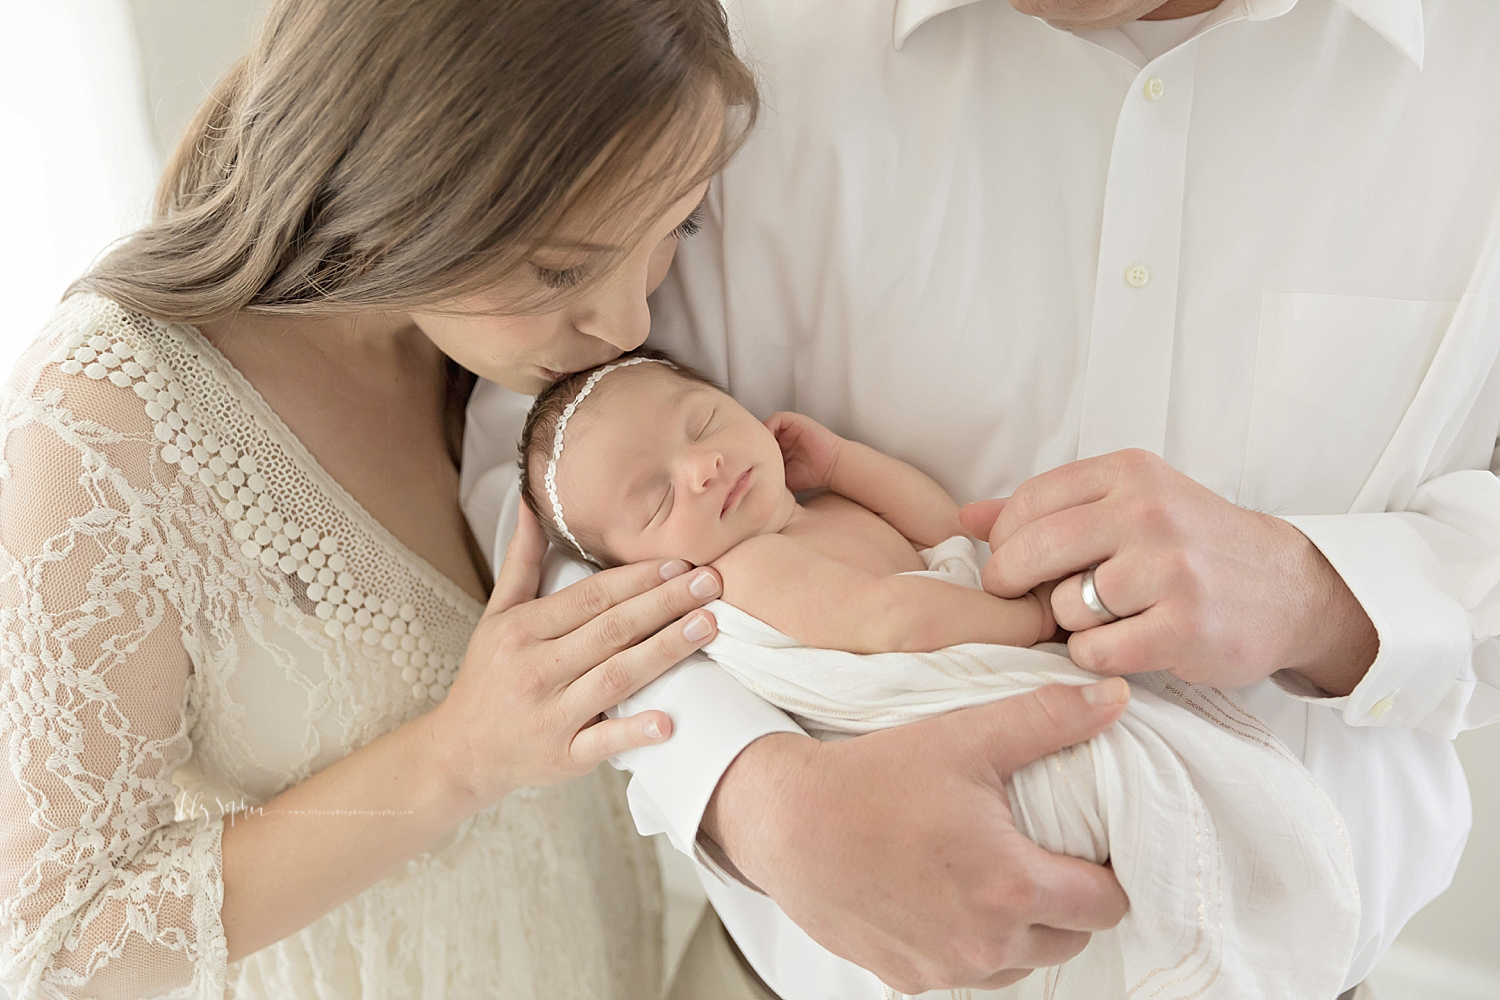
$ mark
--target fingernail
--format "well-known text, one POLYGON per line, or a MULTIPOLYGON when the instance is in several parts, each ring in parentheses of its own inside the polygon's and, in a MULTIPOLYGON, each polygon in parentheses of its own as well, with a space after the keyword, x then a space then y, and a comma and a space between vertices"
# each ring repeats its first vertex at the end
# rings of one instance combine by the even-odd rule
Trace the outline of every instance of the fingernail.
POLYGON ((1081 692, 1086 702, 1092 706, 1106 706, 1119 704, 1129 700, 1129 687, 1124 678, 1114 677, 1090 684, 1081 688, 1081 692))
POLYGON ((659 724, 657 720, 653 718, 647 721, 644 727, 644 733, 648 739, 657 740, 661 739, 663 735, 659 724))
POLYGON ((709 599, 717 596, 719 592, 719 582, 714 574, 705 571, 698 574, 691 582, 689 586, 690 593, 695 597, 701 599, 709 599))
POLYGON ((682 574, 691 568, 691 564, 681 559, 675 559, 664 564, 660 570, 660 574, 663 580, 670 580, 682 574))
POLYGON ((708 636, 712 630, 712 626, 705 615, 694 615, 685 625, 683 629, 683 636, 690 641, 698 641, 708 636))

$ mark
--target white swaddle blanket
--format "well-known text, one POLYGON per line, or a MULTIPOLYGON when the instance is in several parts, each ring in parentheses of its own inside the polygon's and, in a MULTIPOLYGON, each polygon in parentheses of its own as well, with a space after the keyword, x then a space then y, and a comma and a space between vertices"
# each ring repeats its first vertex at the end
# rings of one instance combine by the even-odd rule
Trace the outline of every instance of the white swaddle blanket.
MULTIPOLYGON (((1046 757, 1014 774, 1007 788, 1018 829, 1047 850, 1101 862, 1109 857, 1132 908, 1116 930, 1095 935, 1083 954, 993 995, 959 990, 956 995, 1055 1000, 1219 1000, 1334 1000, 1351 958, 1361 909, 1342 819, 1297 759, 1270 731, 1225 693, 1160 674, 1132 677, 1132 703, 1118 724, 1089 742, 1046 757)), ((1084 684, 1098 679, 1072 664, 1058 644, 1024 648, 975 643, 928 653, 857 654, 808 647, 721 600, 711 604, 720 632, 705 651, 750 690, 794 715, 812 734, 826 738, 875 730, 1034 690, 1049 683, 1084 684)), ((957 536, 923 553, 930 570, 920 574, 978 588, 980 565, 969 540, 957 536)))

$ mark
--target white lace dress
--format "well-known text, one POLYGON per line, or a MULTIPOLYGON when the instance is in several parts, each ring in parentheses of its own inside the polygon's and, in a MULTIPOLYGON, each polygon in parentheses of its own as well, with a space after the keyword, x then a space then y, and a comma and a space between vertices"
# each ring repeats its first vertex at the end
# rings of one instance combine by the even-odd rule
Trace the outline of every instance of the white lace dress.
POLYGON ((634 834, 617 774, 607 768, 560 787, 519 793, 462 823, 432 849, 303 931, 231 965, 220 920, 223 808, 259 804, 435 704, 445 694, 482 607, 373 520, 314 460, 241 375, 194 328, 151 321, 98 297, 78 294, 64 303, 8 381, 0 407, 0 705, 0 978, 13 997, 306 997, 648 1000, 661 993, 660 882, 650 845, 634 834))

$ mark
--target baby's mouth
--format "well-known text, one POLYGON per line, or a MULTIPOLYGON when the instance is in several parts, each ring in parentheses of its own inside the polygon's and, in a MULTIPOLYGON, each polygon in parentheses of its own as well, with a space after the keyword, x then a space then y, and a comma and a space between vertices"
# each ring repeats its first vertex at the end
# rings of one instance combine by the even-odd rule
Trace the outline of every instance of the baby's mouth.
POLYGON ((728 513, 731 507, 748 488, 750 484, 751 470, 747 469, 736 481, 727 495, 721 510, 721 517, 728 513))

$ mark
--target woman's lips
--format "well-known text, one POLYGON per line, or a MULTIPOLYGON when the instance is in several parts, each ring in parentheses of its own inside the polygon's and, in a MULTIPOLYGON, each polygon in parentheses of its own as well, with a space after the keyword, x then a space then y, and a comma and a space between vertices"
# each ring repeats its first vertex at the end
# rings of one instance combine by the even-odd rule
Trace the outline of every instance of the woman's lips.
POLYGON ((565 370, 557 370, 538 365, 536 367, 537 371, 546 379, 554 382, 559 381, 579 372, 596 367, 614 360, 614 358, 606 358, 599 361, 591 361, 575 365, 565 370))
POLYGON ((721 517, 725 515, 749 487, 752 470, 747 469, 736 481, 727 495, 721 511, 721 517))

